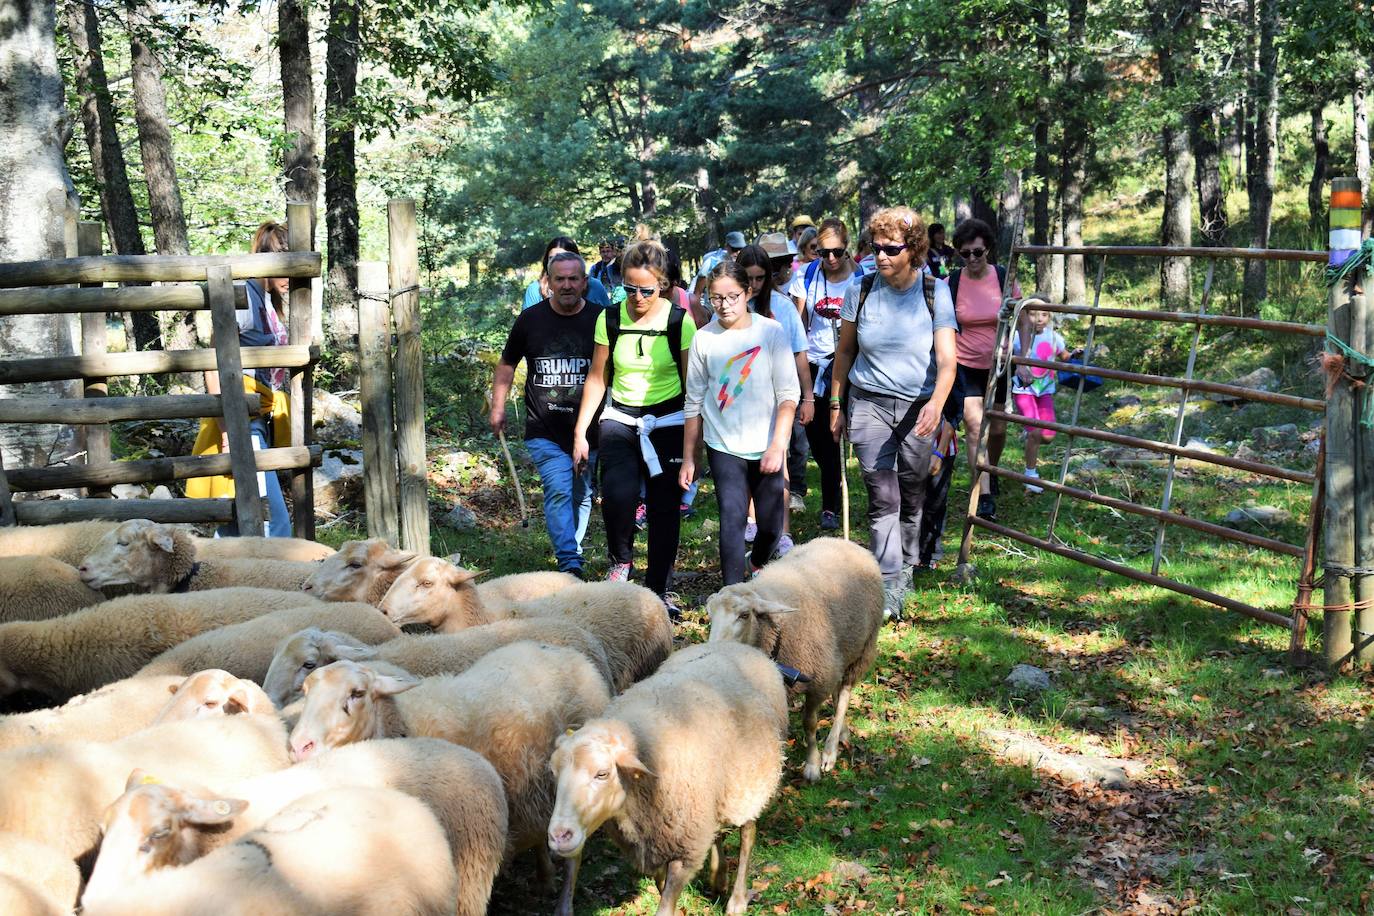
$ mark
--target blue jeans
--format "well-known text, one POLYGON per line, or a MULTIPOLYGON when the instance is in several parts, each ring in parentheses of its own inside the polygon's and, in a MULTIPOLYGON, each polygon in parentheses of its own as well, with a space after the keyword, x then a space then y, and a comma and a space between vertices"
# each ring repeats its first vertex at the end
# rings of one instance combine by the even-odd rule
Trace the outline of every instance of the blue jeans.
MULTIPOLYGON (((258 475, 259 493, 266 498, 268 514, 266 533, 268 537, 291 537, 293 533, 292 522, 285 503, 277 471, 259 471, 258 475)), ((253 420, 249 426, 255 451, 271 448, 272 438, 271 417, 262 417, 253 420)), ((240 534, 236 522, 218 528, 217 536, 234 536, 240 534)), ((246 536, 258 535, 260 532, 247 532, 246 536)))
POLYGON ((524 441, 525 445, 538 470, 543 488, 545 521, 560 571, 580 569, 583 562, 581 547, 587 528, 592 503, 591 492, 592 470, 596 460, 596 452, 592 453, 586 469, 580 475, 574 472, 571 455, 551 440, 535 438, 524 441))

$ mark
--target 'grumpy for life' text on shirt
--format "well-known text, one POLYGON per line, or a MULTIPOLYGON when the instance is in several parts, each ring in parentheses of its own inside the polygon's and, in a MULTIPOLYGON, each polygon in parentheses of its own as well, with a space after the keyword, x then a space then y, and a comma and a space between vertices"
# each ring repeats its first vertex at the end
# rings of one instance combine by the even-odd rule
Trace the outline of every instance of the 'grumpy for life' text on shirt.
MULTIPOLYGON (((571 454, 573 430, 594 348, 593 336, 601 308, 586 302, 578 315, 562 316, 544 299, 518 316, 501 355, 501 362, 514 366, 523 358, 526 362, 525 401, 526 411, 525 439, 546 439, 554 442, 571 454)), ((595 448, 595 434, 597 426, 594 422, 588 430, 589 443, 595 448)))

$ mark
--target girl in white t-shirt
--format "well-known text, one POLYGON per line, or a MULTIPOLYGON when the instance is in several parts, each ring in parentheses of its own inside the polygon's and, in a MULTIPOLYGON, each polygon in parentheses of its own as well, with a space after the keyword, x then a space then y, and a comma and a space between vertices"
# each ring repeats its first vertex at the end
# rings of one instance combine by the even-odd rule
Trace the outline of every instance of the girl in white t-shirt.
MULTIPOLYGON (((794 273, 789 291, 800 312, 807 331, 808 359, 817 403, 825 404, 829 395, 829 368, 835 351, 835 334, 845 296, 851 285, 861 281, 855 263, 850 255, 847 229, 842 221, 827 217, 818 228, 819 260, 794 273)), ((839 446, 830 433, 827 411, 817 410, 806 428, 808 442, 821 472, 822 494, 821 530, 839 529, 841 462, 839 446)))
POLYGON ((725 260, 711 270, 707 278, 707 299, 717 317, 695 334, 688 357, 683 456, 679 479, 684 487, 693 480, 697 447, 704 437, 720 512, 720 551, 724 585, 744 581, 744 530, 751 496, 756 509, 757 529, 750 562, 755 570, 769 560, 781 534, 787 491, 783 471, 795 411, 800 393, 793 353, 780 323, 749 311, 748 274, 735 260, 725 260))

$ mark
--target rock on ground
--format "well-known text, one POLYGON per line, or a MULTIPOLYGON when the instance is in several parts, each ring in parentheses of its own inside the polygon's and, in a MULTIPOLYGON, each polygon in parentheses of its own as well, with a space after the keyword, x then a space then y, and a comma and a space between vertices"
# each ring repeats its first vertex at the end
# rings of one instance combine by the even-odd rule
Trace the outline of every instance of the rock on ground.
POLYGON ((311 409, 315 441, 324 444, 341 444, 347 442, 359 442, 361 437, 361 413, 338 396, 316 388, 313 393, 311 409))
POLYGON ((336 514, 360 500, 363 481, 363 458, 361 450, 345 449, 324 449, 321 464, 314 472, 314 501, 316 509, 336 514))
POLYGON ((1005 683, 1015 691, 1030 692, 1039 692, 1050 688, 1051 684, 1048 673, 1037 667, 1026 664, 1017 664, 1005 679, 1005 683))
POLYGON ((980 729, 980 734, 993 754, 999 758, 1030 767, 1040 772, 1053 774, 1070 783, 1079 782, 1095 784, 1112 789, 1125 789, 1131 778, 1138 777, 1146 768, 1138 761, 1061 752, 1048 747, 1036 738, 1006 729, 988 727, 980 729))
POLYGON ((455 503, 451 509, 440 519, 441 524, 458 531, 468 531, 475 530, 480 526, 477 517, 473 511, 459 503, 455 503))
POLYGON ((1229 524, 1271 526, 1288 522, 1292 520, 1291 513, 1281 508, 1265 505, 1259 505, 1248 501, 1245 505, 1235 508, 1225 516, 1224 521, 1229 524))

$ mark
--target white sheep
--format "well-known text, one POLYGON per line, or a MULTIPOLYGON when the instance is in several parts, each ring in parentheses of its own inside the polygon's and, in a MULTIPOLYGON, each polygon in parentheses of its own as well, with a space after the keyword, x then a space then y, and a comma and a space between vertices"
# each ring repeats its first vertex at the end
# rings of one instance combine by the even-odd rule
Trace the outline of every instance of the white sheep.
POLYGON ((336 552, 322 561, 302 587, 305 592, 325 601, 344 601, 368 603, 376 606, 399 574, 418 557, 412 552, 395 549, 379 538, 344 542, 336 552))
POLYGON ((189 674, 207 668, 221 668, 237 676, 262 683, 267 676, 278 642, 307 627, 327 627, 346 634, 365 644, 381 643, 401 635, 401 631, 372 606, 355 602, 331 603, 311 601, 306 606, 289 608, 265 614, 250 620, 208 631, 179 644, 155 658, 139 671, 139 675, 158 674, 189 674))
POLYGON ((145 768, 163 778, 194 781, 214 787, 227 781, 280 769, 287 765, 285 728, 276 716, 238 715, 208 717, 151 726, 112 743, 86 742, 50 743, 0 752, 0 828, 36 839, 74 859, 93 851, 98 844, 101 820, 105 808, 123 793, 127 775, 135 768, 145 768))
POLYGON ((106 601, 106 596, 86 585, 75 568, 57 559, 43 556, 0 557, 0 623, 19 620, 42 620, 65 615, 83 607, 106 601))
POLYGON ((720 831, 734 825, 741 828, 740 866, 726 912, 744 913, 748 899, 748 867, 756 832, 756 819, 776 793, 780 780, 787 715, 786 691, 776 665, 758 649, 729 643, 715 643, 687 648, 673 655, 653 676, 639 683, 611 702, 602 716, 558 740, 550 765, 557 778, 557 801, 547 830, 550 850, 567 860, 567 878, 556 912, 571 916, 574 882, 588 836, 609 820, 612 838, 641 873, 658 876, 662 892, 658 916, 675 915, 678 895, 712 852, 712 886, 723 896, 727 883, 720 831))
POLYGON ((78 568, 81 579, 91 588, 102 589, 124 586, 141 593, 161 593, 208 590, 231 587, 256 587, 298 591, 316 570, 319 564, 285 560, 200 558, 197 553, 197 543, 189 534, 172 526, 141 520, 131 520, 123 523, 104 537, 78 568))
POLYGON ((86 892, 87 901, 112 896, 122 884, 140 879, 156 869, 188 864, 258 828, 285 805, 319 790, 355 786, 397 789, 429 805, 447 835, 458 877, 458 916, 482 916, 486 911, 494 879, 501 865, 507 841, 507 804, 498 774, 477 752, 442 740, 427 738, 399 738, 364 742, 332 750, 290 768, 227 784, 219 793, 150 779, 139 769, 130 776, 125 792, 106 813, 104 837, 86 892))
POLYGON ((126 678, 73 698, 62 706, 0 716, 0 750, 54 741, 111 741, 124 737, 150 725, 167 704, 169 693, 175 693, 186 678, 179 676, 126 678))
POLYGON ((207 630, 251 619, 272 611, 317 603, 302 593, 262 589, 236 588, 184 594, 125 596, 94 605, 65 616, 43 621, 20 621, 0 624, 0 697, 21 689, 34 690, 58 703, 135 673, 159 654, 207 630))
POLYGON ((72 912, 76 904, 82 875, 74 861, 46 844, 15 833, 0 832, 0 912, 8 916, 45 916, 72 912))
POLYGON ((471 748, 487 758, 501 776, 510 810, 510 841, 512 854, 544 845, 544 833, 552 807, 553 784, 546 765, 556 736, 600 713, 610 698, 606 685, 592 664, 575 650, 523 642, 501 648, 483 657, 463 674, 422 679, 378 674, 364 664, 341 660, 314 672, 304 681, 305 706, 289 738, 292 758, 300 761, 328 749, 366 739, 401 735, 439 737, 471 748))
POLYGON ((412 797, 391 789, 353 787, 317 792, 293 802, 251 833, 185 867, 158 869, 142 879, 113 888, 109 895, 83 895, 84 916, 189 916, 212 913, 223 916, 451 916, 455 912, 458 881, 442 829, 431 810, 412 797))
POLYGON ((118 526, 119 522, 94 520, 47 525, 8 527, 0 528, 0 556, 6 557, 21 556, 48 556, 74 567, 79 566, 86 556, 105 535, 118 526))
POLYGON ((286 560, 302 562, 317 562, 335 553, 334 548, 317 542, 298 538, 273 538, 254 536, 241 536, 217 538, 207 538, 192 535, 192 540, 196 543, 197 555, 203 559, 257 559, 286 560))
POLYGON ((172 695, 150 724, 180 721, 209 716, 221 716, 246 714, 272 716, 277 712, 276 706, 257 684, 219 669, 207 669, 193 673, 171 690, 172 695))
POLYGON ((841 740, 848 734, 845 719, 854 685, 873 667, 877 652, 877 637, 882 624, 883 583, 878 564, 869 550, 838 538, 819 538, 793 550, 781 560, 768 564, 754 580, 726 587, 708 600, 711 642, 730 641, 751 645, 768 653, 780 664, 794 668, 811 679, 806 685, 803 724, 808 747, 803 776, 812 783, 833 769, 841 740), (835 716, 823 754, 819 751, 817 736, 821 705, 828 699, 835 699, 835 716))
POLYGON ((672 650, 672 626, 662 601, 651 591, 636 584, 620 582, 586 583, 533 600, 508 603, 490 602, 472 582, 476 574, 432 557, 413 562, 396 580, 379 606, 397 625, 424 624, 441 633, 458 632, 466 628, 505 619, 561 618, 575 623, 594 635, 605 648, 617 692, 652 673, 672 650))
POLYGON ((351 635, 311 628, 295 633, 279 643, 263 683, 264 691, 281 707, 299 698, 302 682, 312 671, 339 660, 388 662, 420 677, 462 673, 480 658, 500 647, 525 640, 575 649, 585 656, 610 684, 612 679, 605 651, 598 639, 572 622, 549 618, 544 620, 500 621, 451 634, 404 635, 368 646, 351 635))
POLYGON ((479 582, 476 586, 477 591, 484 601, 505 604, 536 599, 582 585, 582 581, 569 573, 552 571, 536 571, 523 573, 515 573, 479 582))

